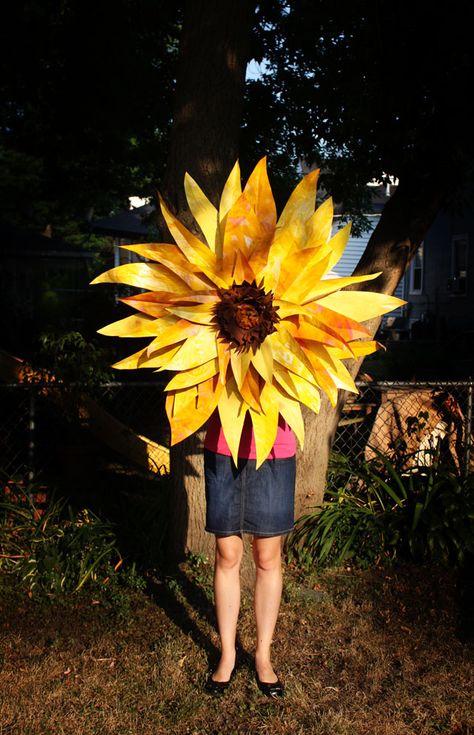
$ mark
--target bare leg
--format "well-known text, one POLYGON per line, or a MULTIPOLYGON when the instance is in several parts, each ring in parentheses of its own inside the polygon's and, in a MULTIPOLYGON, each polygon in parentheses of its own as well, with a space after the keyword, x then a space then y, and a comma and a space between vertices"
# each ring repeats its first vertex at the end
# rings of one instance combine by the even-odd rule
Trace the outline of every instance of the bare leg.
POLYGON ((255 595, 254 599, 257 637, 255 664, 258 675, 261 681, 268 683, 275 683, 278 678, 274 671, 271 661, 270 649, 279 610, 282 588, 281 553, 281 536, 273 537, 254 537, 253 544, 253 554, 256 567, 256 574, 255 595))
POLYGON ((211 678, 215 681, 228 681, 235 664, 236 648, 236 631, 240 605, 240 566, 243 553, 243 542, 240 536, 235 535, 227 537, 216 537, 216 556, 214 578, 214 584, 215 604, 218 628, 221 641, 221 657, 217 668, 211 678))

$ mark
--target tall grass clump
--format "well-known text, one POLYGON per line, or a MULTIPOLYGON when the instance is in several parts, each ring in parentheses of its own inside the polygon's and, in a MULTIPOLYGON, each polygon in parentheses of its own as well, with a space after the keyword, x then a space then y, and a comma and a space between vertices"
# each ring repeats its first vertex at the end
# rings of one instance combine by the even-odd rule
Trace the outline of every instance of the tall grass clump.
POLYGON ((301 517, 287 543, 289 555, 303 565, 338 566, 346 564, 361 568, 404 560, 410 560, 420 563, 428 562, 444 566, 460 567, 464 564, 467 556, 474 553, 474 475, 463 476, 434 449, 424 453, 423 462, 417 463, 417 457, 397 454, 389 457, 372 448, 374 457, 369 460, 348 458, 333 452, 330 462, 327 487, 322 506, 301 517))

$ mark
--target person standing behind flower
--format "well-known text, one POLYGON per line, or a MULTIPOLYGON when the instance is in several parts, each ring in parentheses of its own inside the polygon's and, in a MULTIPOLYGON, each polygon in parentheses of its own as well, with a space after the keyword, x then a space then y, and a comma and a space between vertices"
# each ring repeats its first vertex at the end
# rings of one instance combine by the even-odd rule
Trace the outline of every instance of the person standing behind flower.
POLYGON ((280 416, 276 440, 268 457, 256 470, 256 449, 250 418, 246 417, 238 454, 238 464, 234 463, 216 411, 210 419, 204 445, 204 456, 206 499, 206 531, 215 535, 216 547, 214 582, 215 608, 221 644, 221 655, 217 668, 209 676, 206 687, 211 694, 222 694, 228 687, 235 671, 236 657, 236 634, 240 603, 240 567, 243 554, 243 534, 251 534, 253 555, 256 571, 254 602, 256 630, 255 670, 256 682, 262 692, 271 697, 284 696, 284 687, 274 670, 271 660, 271 644, 277 620, 282 591, 281 538, 293 529, 296 458, 296 441, 293 431, 280 416))

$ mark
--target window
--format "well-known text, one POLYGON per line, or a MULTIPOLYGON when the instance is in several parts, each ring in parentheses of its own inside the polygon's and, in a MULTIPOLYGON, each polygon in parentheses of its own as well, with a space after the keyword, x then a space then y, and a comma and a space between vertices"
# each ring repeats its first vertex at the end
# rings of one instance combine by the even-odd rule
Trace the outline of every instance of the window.
POLYGON ((452 237, 452 254, 451 277, 448 283, 448 290, 452 293, 458 295, 466 295, 467 273, 468 243, 468 235, 457 235, 452 237))
POLYGON ((424 263, 423 242, 418 247, 410 263, 409 270, 409 294, 414 295, 421 294, 423 290, 423 265, 424 263))

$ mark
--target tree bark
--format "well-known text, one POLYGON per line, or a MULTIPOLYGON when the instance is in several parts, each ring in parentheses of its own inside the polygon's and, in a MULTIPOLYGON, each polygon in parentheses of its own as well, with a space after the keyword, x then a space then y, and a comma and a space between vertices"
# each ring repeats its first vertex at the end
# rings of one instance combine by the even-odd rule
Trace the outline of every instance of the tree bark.
MULTIPOLYGON (((180 44, 174 115, 167 169, 163 193, 170 207, 183 223, 199 234, 198 228, 188 209, 183 186, 185 172, 190 173, 212 202, 217 205, 226 179, 238 157, 243 94, 250 43, 252 13, 256 3, 250 0, 187 0, 180 44)), ((205 506, 203 479, 202 443, 203 431, 196 435, 172 448, 170 457, 173 492, 170 507, 168 552, 170 561, 175 562, 183 558, 186 551, 211 555, 213 551, 214 539, 204 532, 205 506)))
POLYGON ((214 204, 218 203, 225 180, 238 157, 245 75, 249 52, 252 14, 256 3, 251 0, 187 0, 180 44, 173 122, 165 183, 165 194, 178 216, 189 217, 183 186, 185 171, 194 177, 214 204))

